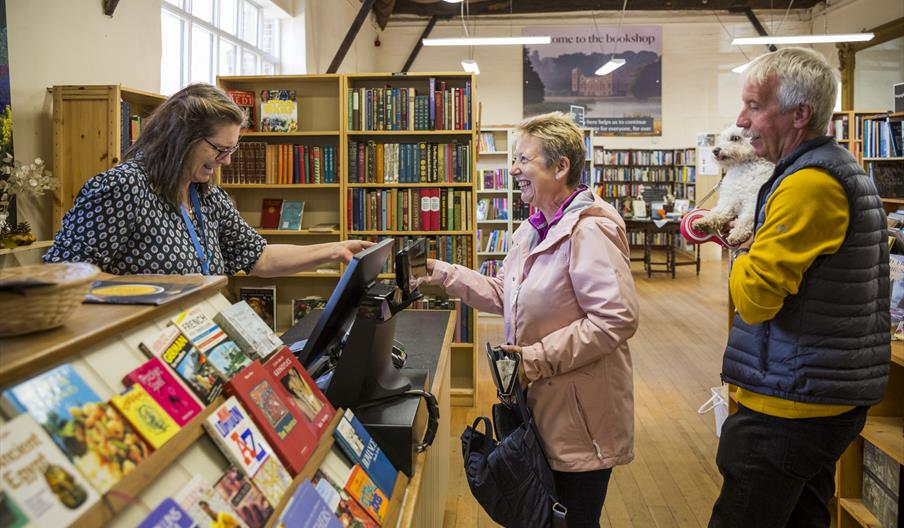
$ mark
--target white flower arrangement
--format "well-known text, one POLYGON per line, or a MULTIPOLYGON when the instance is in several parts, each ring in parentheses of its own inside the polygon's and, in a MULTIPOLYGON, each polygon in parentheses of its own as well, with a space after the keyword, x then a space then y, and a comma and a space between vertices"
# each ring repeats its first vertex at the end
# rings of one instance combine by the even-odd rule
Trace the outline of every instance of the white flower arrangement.
POLYGON ((8 152, 0 162, 0 228, 4 225, 9 213, 9 208, 12 197, 16 195, 41 197, 46 191, 51 191, 57 188, 59 184, 58 180, 52 176, 52 172, 46 169, 44 162, 41 158, 36 158, 32 163, 22 163, 14 158, 8 152))

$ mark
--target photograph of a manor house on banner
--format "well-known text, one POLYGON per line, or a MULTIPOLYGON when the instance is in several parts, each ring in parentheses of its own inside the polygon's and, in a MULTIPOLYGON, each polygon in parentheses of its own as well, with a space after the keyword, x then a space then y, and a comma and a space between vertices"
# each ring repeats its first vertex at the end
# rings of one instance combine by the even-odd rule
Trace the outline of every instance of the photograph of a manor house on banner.
POLYGON ((523 96, 525 117, 552 111, 579 113, 583 107, 585 127, 595 130, 598 135, 660 136, 662 132, 661 83, 662 55, 661 26, 601 26, 588 28, 548 27, 523 28, 524 36, 550 35, 553 43, 541 45, 524 45, 523 50, 523 96), (610 73, 599 75, 594 73, 613 58, 625 60, 624 64, 610 73))

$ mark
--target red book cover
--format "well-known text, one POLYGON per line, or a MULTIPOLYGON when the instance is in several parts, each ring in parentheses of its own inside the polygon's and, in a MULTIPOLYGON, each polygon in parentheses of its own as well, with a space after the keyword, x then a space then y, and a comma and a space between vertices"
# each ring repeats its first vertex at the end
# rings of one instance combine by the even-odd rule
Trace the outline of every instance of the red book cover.
POLYGON ((276 353, 272 354, 264 365, 271 377, 279 383, 277 389, 281 391, 283 398, 295 405, 318 438, 320 437, 334 415, 335 410, 307 372, 288 347, 283 346, 276 353))
POLYGON ((431 199, 431 229, 435 231, 440 230, 440 189, 436 188, 430 189, 431 199))
POLYGON ((255 107, 254 97, 255 98, 254 92, 241 90, 227 90, 226 93, 242 110, 245 115, 244 121, 242 125, 242 130, 255 130, 256 119, 254 111, 255 107))
POLYGON ((430 194, 429 189, 423 188, 417 190, 421 199, 419 200, 420 206, 420 226, 422 231, 431 231, 431 217, 430 213, 431 209, 430 200, 430 194))
POLYGON ((240 402, 292 476, 298 475, 317 446, 317 439, 311 429, 305 426, 301 414, 294 405, 286 400, 279 389, 279 383, 270 376, 266 368, 256 360, 240 371, 226 384, 227 395, 234 395, 240 402))
POLYGON ((278 229, 282 203, 282 199, 263 199, 260 224, 262 229, 278 229))
POLYGON ((202 408, 195 398, 180 384, 170 372, 167 366, 158 358, 154 357, 139 367, 127 374, 123 379, 123 384, 128 387, 136 383, 144 388, 149 395, 167 412, 180 427, 185 425, 201 412, 202 408))

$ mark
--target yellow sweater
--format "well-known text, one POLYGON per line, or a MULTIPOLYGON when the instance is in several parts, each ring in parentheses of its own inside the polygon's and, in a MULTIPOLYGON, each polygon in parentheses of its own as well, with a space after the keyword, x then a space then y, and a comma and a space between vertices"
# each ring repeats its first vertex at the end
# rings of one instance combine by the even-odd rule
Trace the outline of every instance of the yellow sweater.
MULTIPOLYGON (((770 320, 779 312, 786 297, 797 293, 804 274, 818 256, 835 253, 842 245, 850 220, 847 196, 841 184, 824 170, 808 167, 786 177, 766 203, 766 220, 757 233, 748 255, 742 255, 735 260, 730 277, 730 291, 739 315, 748 324, 757 324, 770 320)), ((736 395, 738 402, 748 408, 768 415, 786 418, 805 418, 833 416, 852 410, 854 406, 804 403, 761 394, 739 388, 736 395)))

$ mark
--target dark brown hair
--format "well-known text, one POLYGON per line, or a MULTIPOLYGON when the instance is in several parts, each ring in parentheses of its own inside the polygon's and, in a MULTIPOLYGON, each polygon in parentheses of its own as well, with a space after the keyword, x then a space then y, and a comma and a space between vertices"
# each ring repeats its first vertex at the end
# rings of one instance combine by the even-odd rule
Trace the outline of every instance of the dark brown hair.
MULTIPOLYGON (((176 208, 180 207, 182 187, 190 169, 187 165, 190 152, 196 144, 215 133, 218 127, 225 124, 241 125, 244 118, 242 110, 221 90, 208 84, 198 83, 189 85, 166 99, 147 119, 137 140, 129 149, 125 156, 124 161, 134 158, 140 153, 152 188, 176 208)), ((199 184, 201 193, 207 193, 208 184, 199 184)))

